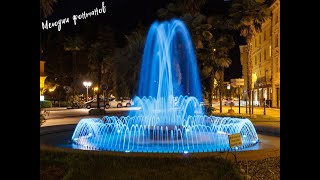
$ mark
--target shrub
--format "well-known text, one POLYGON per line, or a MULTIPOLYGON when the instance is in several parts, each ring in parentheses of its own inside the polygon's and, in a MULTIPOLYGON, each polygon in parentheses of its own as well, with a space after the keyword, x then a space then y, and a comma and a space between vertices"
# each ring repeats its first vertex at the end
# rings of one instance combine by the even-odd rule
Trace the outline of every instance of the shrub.
POLYGON ((103 109, 93 109, 89 110, 89 115, 106 115, 106 111, 103 109))
POLYGON ((216 113, 212 115, 215 115, 213 116, 223 117, 227 117, 242 118, 250 118, 250 115, 246 114, 237 114, 223 113, 216 113))
MULTIPOLYGON (((60 107, 65 107, 72 106, 70 105, 72 104, 67 101, 60 101, 60 107)), ((52 104, 54 107, 59 107, 59 103, 57 102, 52 104)))
POLYGON ((50 101, 40 101, 40 107, 43 108, 51 108, 52 106, 52 102, 50 101))
POLYGON ((213 113, 214 110, 215 112, 215 108, 209 105, 203 105, 203 109, 206 115, 212 115, 213 113))

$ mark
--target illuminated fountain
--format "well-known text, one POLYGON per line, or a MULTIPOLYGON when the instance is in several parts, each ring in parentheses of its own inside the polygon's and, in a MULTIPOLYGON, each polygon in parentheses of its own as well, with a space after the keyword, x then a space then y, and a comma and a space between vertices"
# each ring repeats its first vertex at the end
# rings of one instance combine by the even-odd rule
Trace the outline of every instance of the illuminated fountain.
POLYGON ((197 65, 191 39, 188 30, 182 21, 174 19, 173 20, 160 23, 156 22, 150 27, 146 41, 141 67, 139 83, 137 95, 134 99, 134 105, 141 107, 141 110, 135 111, 131 111, 127 117, 106 116, 101 119, 97 118, 90 118, 82 119, 78 124, 73 134, 72 139, 73 143, 79 148, 86 149, 131 152, 149 152, 178 153, 201 152, 225 151, 229 149, 228 134, 240 133, 243 145, 238 148, 245 148, 253 145, 258 142, 258 136, 252 124, 248 119, 244 119, 225 117, 224 118, 204 115, 202 107, 198 101, 202 102, 202 95, 197 65))

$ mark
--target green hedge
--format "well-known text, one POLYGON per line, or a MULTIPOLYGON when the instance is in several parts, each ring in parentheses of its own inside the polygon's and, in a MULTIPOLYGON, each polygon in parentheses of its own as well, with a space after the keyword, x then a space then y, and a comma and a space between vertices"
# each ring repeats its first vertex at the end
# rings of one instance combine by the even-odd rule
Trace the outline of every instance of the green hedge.
POLYGON ((240 118, 251 118, 253 117, 247 114, 238 114, 234 113, 236 114, 222 113, 213 113, 213 116, 223 117, 227 117, 240 118))
POLYGON ((40 101, 40 107, 43 108, 51 108, 52 106, 52 102, 50 101, 45 101, 47 100, 43 101, 40 101))
MULTIPOLYGON (((68 101, 60 101, 60 107, 67 107, 71 105, 68 101)), ((59 103, 57 102, 55 103, 53 103, 52 106, 55 107, 59 107, 59 103)))

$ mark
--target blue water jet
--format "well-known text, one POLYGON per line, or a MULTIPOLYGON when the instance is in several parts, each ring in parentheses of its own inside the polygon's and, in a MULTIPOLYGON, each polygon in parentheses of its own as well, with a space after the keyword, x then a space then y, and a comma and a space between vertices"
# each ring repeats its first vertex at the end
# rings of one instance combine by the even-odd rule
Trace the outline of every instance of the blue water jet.
POLYGON ((102 149, 111 151, 134 152, 188 153, 197 152, 209 152, 225 150, 229 149, 228 134, 240 133, 242 138, 243 145, 240 147, 246 147, 254 145, 258 140, 257 134, 250 120, 244 119, 225 117, 205 116, 201 104, 202 99, 202 95, 197 64, 191 38, 186 26, 183 22, 177 19, 170 20, 172 21, 158 22, 154 22, 150 27, 145 44, 140 73, 137 95, 133 100, 135 105, 141 107, 141 110, 135 111, 131 111, 127 117, 106 116, 101 119, 97 118, 90 118, 82 119, 78 124, 72 136, 72 141, 80 147, 86 149, 102 149))

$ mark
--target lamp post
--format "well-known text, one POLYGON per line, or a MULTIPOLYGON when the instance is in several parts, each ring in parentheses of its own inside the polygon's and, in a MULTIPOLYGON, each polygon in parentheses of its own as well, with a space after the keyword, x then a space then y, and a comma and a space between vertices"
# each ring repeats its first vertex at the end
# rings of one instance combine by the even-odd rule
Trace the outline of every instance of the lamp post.
POLYGON ((93 84, 90 82, 85 82, 87 81, 83 82, 83 84, 87 89, 87 98, 86 98, 88 102, 88 88, 93 84))

